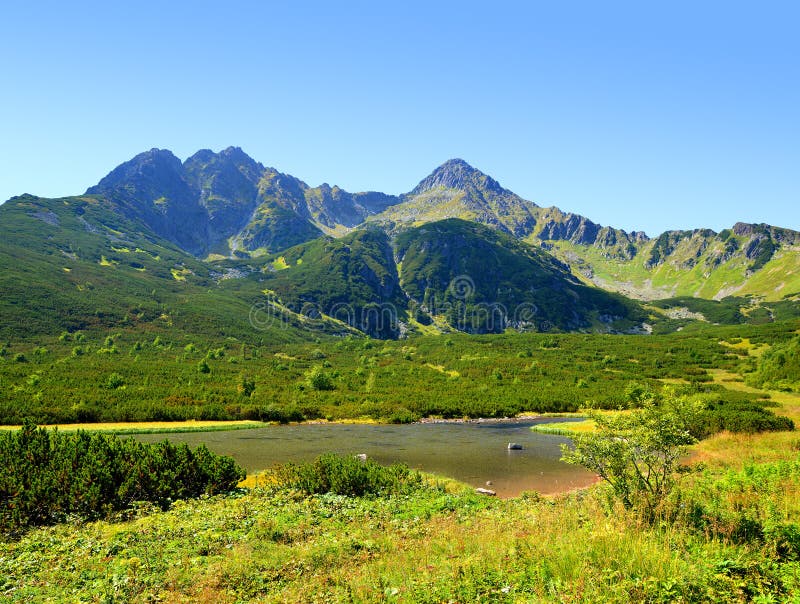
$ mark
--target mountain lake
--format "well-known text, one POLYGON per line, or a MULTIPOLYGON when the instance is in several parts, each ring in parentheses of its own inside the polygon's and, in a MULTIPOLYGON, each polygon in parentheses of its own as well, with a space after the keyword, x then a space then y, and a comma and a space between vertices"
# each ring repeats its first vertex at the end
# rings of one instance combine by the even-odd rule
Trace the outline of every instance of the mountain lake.
POLYGON ((476 487, 490 488, 501 497, 513 497, 528 489, 547 495, 585 486, 595 481, 595 476, 584 469, 560 461, 560 444, 570 442, 566 437, 532 432, 529 427, 539 423, 578 421, 574 418, 508 420, 478 420, 459 422, 429 422, 398 425, 348 424, 327 423, 272 426, 243 430, 165 434, 142 434, 133 437, 143 442, 157 442, 165 439, 194 446, 204 443, 214 452, 231 456, 251 474, 281 463, 308 461, 323 453, 364 454, 381 464, 404 463, 413 468, 453 478, 476 487), (508 443, 522 444, 522 450, 508 450, 508 443))

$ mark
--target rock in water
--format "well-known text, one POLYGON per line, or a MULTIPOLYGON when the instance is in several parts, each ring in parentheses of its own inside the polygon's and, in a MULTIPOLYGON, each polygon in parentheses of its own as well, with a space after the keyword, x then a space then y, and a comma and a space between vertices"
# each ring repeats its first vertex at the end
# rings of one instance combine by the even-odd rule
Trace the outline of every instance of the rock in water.
POLYGON ((523 448, 522 444, 516 443, 508 443, 508 447, 507 445, 508 450, 522 450, 523 448))

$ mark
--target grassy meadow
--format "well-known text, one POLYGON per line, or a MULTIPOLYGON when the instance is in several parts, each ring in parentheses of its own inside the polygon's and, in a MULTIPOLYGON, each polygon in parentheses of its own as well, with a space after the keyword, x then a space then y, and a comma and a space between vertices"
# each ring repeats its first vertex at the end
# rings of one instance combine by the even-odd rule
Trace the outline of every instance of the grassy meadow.
MULTIPOLYGON (((715 432, 691 447, 675 488, 651 518, 621 504, 605 484, 545 498, 533 492, 505 500, 477 495, 473 489, 441 477, 419 475, 400 488, 358 495, 306 492, 279 470, 247 481, 235 492, 174 501, 161 507, 140 504, 109 519, 69 521, 32 529, 3 543, 0 558, 0 598, 12 602, 707 602, 800 602, 800 436, 784 431, 715 432)), ((204 422, 331 420, 410 421, 423 417, 509 416, 522 412, 568 413, 590 407, 625 413, 648 393, 668 392, 701 399, 715 409, 754 412, 752 406, 800 422, 800 395, 770 362, 792 347, 797 323, 758 326, 700 327, 667 336, 648 337, 551 334, 423 337, 400 341, 341 338, 302 344, 257 344, 121 331, 110 336, 88 333, 36 342, 6 342, 0 364, 3 418, 12 425, 24 414, 49 422, 87 421, 95 427, 118 430, 125 425, 92 422, 160 421, 151 428, 205 427, 204 422)), ((568 427, 590 433, 592 424, 581 421, 568 427)), ((791 367, 792 355, 786 352, 781 367, 791 367)))

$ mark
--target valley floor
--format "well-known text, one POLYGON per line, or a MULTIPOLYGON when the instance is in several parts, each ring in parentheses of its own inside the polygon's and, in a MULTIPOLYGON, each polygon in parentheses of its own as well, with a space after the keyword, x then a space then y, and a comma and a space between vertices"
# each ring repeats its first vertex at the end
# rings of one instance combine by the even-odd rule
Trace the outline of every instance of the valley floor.
MULTIPOLYGON (((800 601, 800 463, 798 437, 791 432, 760 435, 715 435, 695 447, 695 459, 705 466, 684 478, 662 522, 650 523, 612 502, 603 486, 544 499, 533 492, 509 501, 483 497, 452 481, 427 477, 425 486, 404 495, 372 498, 352 498, 336 495, 302 496, 270 481, 230 495, 192 501, 175 501, 168 511, 139 510, 140 517, 122 521, 69 524, 32 530, 19 541, 6 543, 0 561, 0 593, 7 601, 198 602, 755 602, 800 601)), ((784 412, 799 420, 800 396, 773 392, 784 412)), ((732 377, 715 373, 719 382, 732 377)))

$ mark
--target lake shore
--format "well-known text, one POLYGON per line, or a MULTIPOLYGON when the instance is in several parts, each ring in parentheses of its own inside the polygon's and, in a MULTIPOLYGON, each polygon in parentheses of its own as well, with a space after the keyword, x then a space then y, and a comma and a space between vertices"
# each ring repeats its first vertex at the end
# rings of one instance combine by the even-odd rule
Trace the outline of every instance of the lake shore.
MULTIPOLYGON (((242 430, 281 425, 276 422, 264 422, 248 420, 213 421, 209 420, 186 420, 186 421, 82 423, 70 424, 46 424, 41 427, 63 431, 75 431, 80 430, 118 434, 183 433, 196 432, 209 432, 233 430, 242 430)), ((511 423, 552 418, 582 418, 585 414, 579 413, 541 414, 526 413, 514 417, 492 418, 424 418, 410 423, 419 424, 511 423)), ((354 418, 331 421, 322 419, 307 420, 300 422, 290 422, 284 425, 393 425, 370 418, 354 418)), ((0 430, 15 430, 21 428, 21 425, 0 425, 0 430)))

